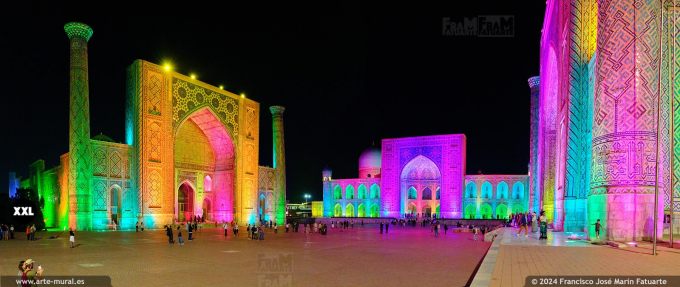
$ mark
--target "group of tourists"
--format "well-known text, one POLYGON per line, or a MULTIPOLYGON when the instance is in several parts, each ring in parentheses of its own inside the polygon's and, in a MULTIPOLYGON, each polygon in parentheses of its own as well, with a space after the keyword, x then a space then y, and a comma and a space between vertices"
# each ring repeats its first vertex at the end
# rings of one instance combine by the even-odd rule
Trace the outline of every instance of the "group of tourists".
MULTIPOLYGON (((355 228, 354 227, 355 221, 353 220, 344 220, 340 221, 331 221, 331 226, 333 229, 337 227, 343 229, 355 228)), ((363 221, 362 219, 361 224, 363 227, 363 221)))
POLYGON ((7 226, 6 224, 0 224, 0 240, 7 240, 14 239, 14 225, 7 226))
POLYGON ((537 216, 535 212, 530 212, 511 214, 509 218, 509 224, 519 229, 516 235, 521 236, 523 230, 527 238, 530 229, 532 233, 539 232, 539 239, 547 239, 547 219, 545 215, 545 211, 540 211, 540 216, 537 216))
POLYGON ((26 227, 26 234, 27 240, 32 241, 36 240, 35 237, 37 230, 34 223, 26 227))

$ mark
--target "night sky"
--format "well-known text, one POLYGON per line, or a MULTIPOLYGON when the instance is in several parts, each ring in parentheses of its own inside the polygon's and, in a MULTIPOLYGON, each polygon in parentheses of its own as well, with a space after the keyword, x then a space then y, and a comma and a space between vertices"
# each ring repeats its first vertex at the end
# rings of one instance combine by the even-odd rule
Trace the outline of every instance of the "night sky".
POLYGON ((321 170, 326 165, 332 168, 334 178, 357 178, 357 159, 361 151, 384 138, 460 133, 467 135, 467 172, 526 174, 529 157, 529 90, 527 79, 539 71, 539 44, 545 1, 450 1, 448 6, 422 5, 412 1, 403 6, 372 6, 362 3, 321 6, 289 3, 275 5, 259 2, 247 6, 191 1, 182 4, 166 1, 159 5, 94 7, 30 3, 20 7, 7 7, 0 12, 4 28, 0 48, 2 55, 2 114, 5 131, 1 141, 0 184, 6 190, 9 170, 27 176, 28 165, 38 159, 46 160, 48 168, 58 164, 60 155, 68 151, 68 92, 69 48, 63 25, 70 21, 82 21, 95 29, 89 45, 91 136, 103 133, 121 143, 124 139, 125 70, 136 58, 158 63, 168 58, 182 74, 196 73, 200 80, 238 94, 242 92, 261 104, 260 165, 272 166, 270 105, 286 106, 284 114, 288 187, 287 196, 291 202, 303 201, 302 193, 311 193, 314 200, 321 200, 321 170), (514 15, 515 37, 444 36, 441 30, 444 16, 456 21, 479 15, 514 15))

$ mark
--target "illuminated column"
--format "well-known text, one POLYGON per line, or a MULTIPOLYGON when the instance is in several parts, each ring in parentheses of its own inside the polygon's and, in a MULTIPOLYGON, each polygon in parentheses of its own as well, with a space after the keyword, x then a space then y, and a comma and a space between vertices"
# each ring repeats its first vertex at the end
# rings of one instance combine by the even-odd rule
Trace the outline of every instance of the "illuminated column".
POLYGON ((575 231, 582 232, 587 225, 586 216, 586 199, 589 188, 591 151, 592 147, 592 110, 593 91, 589 76, 589 64, 594 57, 596 45, 597 19, 597 0, 577 0, 569 2, 571 6, 564 11, 568 13, 569 21, 564 25, 571 25, 566 45, 569 49, 565 74, 568 78, 561 82, 566 86, 566 95, 567 103, 564 110, 566 117, 566 144, 564 154, 565 159, 561 176, 563 181, 562 200, 562 204, 556 204, 556 210, 563 208, 561 213, 564 231, 575 231))
MULTIPOLYGON (((613 1, 598 1, 597 65, 594 110, 592 156, 592 172, 588 202, 588 223, 593 224, 600 218, 608 239, 622 241, 650 239, 653 234, 653 225, 656 177, 656 143, 657 137, 659 94, 660 24, 661 6, 660 1, 617 0, 613 1)), ((662 220, 658 220, 658 233, 662 231, 662 220)))
POLYGON ((272 114, 273 124, 272 128, 273 136, 273 166, 276 170, 277 178, 276 184, 277 198, 275 199, 275 203, 277 212, 276 217, 276 222, 280 225, 285 224, 285 206, 286 184, 285 157, 284 135, 283 114, 285 108, 281 106, 273 106, 269 108, 272 114))
POLYGON ((87 43, 94 32, 90 27, 83 23, 72 22, 65 24, 64 29, 70 41, 70 82, 69 137, 69 178, 68 182, 70 206, 70 226, 80 230, 91 229, 91 196, 90 191, 92 170, 91 159, 89 115, 89 96, 88 73, 87 43))
POLYGON ((332 170, 329 168, 324 168, 322 172, 323 184, 323 217, 331 217, 333 210, 333 203, 332 184, 332 170))
POLYGON ((529 190, 529 198, 527 210, 534 211, 537 215, 540 211, 540 190, 539 192, 540 181, 538 161, 539 115, 539 88, 540 80, 539 76, 530 77, 528 81, 531 92, 530 93, 530 145, 529 190))

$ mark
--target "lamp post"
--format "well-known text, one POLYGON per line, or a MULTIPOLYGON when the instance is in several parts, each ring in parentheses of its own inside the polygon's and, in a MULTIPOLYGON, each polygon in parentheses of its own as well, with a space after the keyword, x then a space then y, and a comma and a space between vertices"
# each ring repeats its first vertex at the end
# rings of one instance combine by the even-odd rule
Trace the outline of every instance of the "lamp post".
POLYGON ((308 203, 308 199, 312 198, 311 197, 311 195, 309 194, 304 194, 305 202, 306 205, 308 203))

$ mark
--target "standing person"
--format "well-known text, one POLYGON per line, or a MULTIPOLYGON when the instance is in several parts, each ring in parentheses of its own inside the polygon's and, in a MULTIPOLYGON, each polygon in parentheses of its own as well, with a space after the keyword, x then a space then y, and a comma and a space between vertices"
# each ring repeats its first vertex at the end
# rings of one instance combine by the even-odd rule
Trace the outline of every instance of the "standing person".
POLYGON ((531 232, 534 233, 538 231, 537 219, 536 216, 535 212, 531 212, 531 232))
POLYGON ((389 223, 385 223, 385 233, 388 233, 389 231, 389 223))
POLYGON ((539 221, 540 219, 540 234, 539 239, 547 239, 547 224, 546 220, 545 211, 541 211, 540 214, 539 221))
POLYGON ((172 227, 170 225, 166 225, 166 236, 167 234, 169 244, 174 244, 173 234, 172 227))
POLYGON ((183 246, 184 244, 184 240, 182 235, 182 231, 180 226, 177 227, 178 233, 178 242, 180 246, 183 246))
POLYGON ((69 232, 69 236, 70 248, 74 248, 75 246, 75 233, 73 229, 74 228, 70 228, 69 232))
POLYGON ((596 223, 594 224, 595 226, 596 239, 600 239, 600 232, 601 226, 600 219, 597 219, 596 223))
POLYGON ((227 222, 225 221, 223 225, 224 235, 225 238, 229 237, 228 236, 228 231, 229 227, 227 222))
POLYGON ((35 224, 32 224, 31 227, 30 231, 31 235, 31 239, 29 240, 33 241, 35 240, 35 236, 36 230, 35 224))
POLYGON ((14 239, 14 226, 12 225, 10 225, 10 239, 14 239))
POLYGON ((144 223, 142 220, 140 223, 140 228, 143 233, 144 230, 144 223))
POLYGON ((278 232, 278 227, 276 223, 273 224, 274 233, 277 234, 278 232))
POLYGON ((433 230, 434 230, 435 237, 438 237, 439 231, 439 226, 440 225, 436 224, 431 225, 433 226, 433 230))
POLYGON ((444 226, 445 236, 447 234, 448 228, 448 226, 445 222, 444 226))
POLYGON ((289 232, 289 228, 290 226, 288 222, 286 222, 285 227, 285 233, 288 233, 289 232))
POLYGON ((380 222, 380 234, 383 234, 383 224, 384 223, 380 222))
POLYGON ((477 227, 473 227, 473 237, 474 241, 477 241, 478 228, 477 227))
POLYGON ((136 227, 136 232, 139 232, 139 221, 137 221, 136 224, 135 229, 136 227))
POLYGON ((26 229, 25 231, 27 240, 31 241, 30 240, 30 225, 28 225, 27 224, 26 229))
POLYGON ((234 223, 233 226, 233 230, 235 238, 236 237, 238 237, 238 233, 239 229, 238 224, 234 223))
POLYGON ((189 237, 188 235, 188 240, 191 241, 193 240, 193 229, 194 231, 192 224, 190 223, 188 223, 188 231, 189 237))

